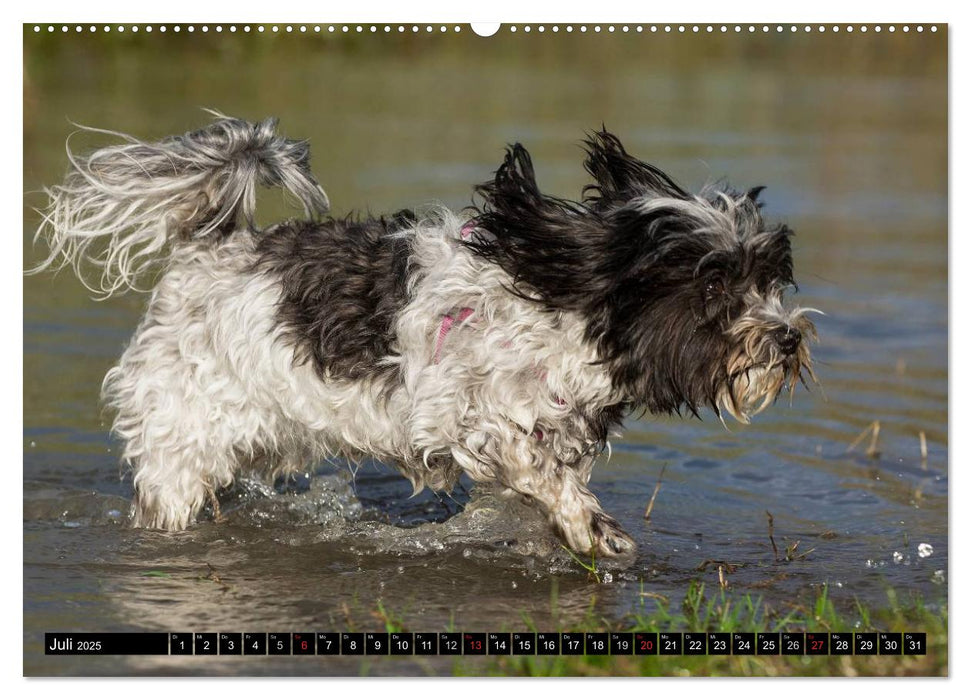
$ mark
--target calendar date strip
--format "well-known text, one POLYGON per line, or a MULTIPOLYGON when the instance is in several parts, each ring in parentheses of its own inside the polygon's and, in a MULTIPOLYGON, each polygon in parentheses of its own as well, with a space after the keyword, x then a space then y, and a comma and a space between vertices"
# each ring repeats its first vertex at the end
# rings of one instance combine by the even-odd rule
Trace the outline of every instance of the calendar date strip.
POLYGON ((617 656, 636 655, 685 656, 696 655, 770 656, 856 655, 926 655, 926 633, 854 632, 703 633, 689 632, 562 632, 548 633, 526 632, 477 633, 473 632, 327 632, 305 633, 180 632, 176 633, 45 633, 45 655, 145 655, 244 656, 304 655, 321 656, 413 656, 606 655, 617 656))

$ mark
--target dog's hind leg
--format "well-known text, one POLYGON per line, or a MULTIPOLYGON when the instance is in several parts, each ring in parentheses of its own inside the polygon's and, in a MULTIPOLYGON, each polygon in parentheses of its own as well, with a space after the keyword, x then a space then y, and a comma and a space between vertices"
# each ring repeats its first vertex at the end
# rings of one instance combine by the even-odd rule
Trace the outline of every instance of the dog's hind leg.
POLYGON ((122 460, 132 468, 135 493, 133 508, 133 526, 173 530, 183 529, 193 522, 208 500, 212 500, 216 510, 215 492, 232 482, 238 467, 238 457, 219 412, 220 407, 195 390, 190 379, 191 368, 181 363, 163 369, 157 364, 150 370, 139 363, 133 368, 127 361, 127 351, 120 364, 109 372, 105 381, 105 392, 110 402, 118 411, 113 427, 114 434, 123 441, 122 460))
POLYGON ((217 415, 217 407, 192 397, 171 392, 159 393, 150 389, 141 394, 137 388, 127 391, 120 387, 125 381, 108 373, 114 390, 113 400, 120 406, 112 431, 125 442, 121 459, 132 467, 135 493, 132 516, 133 526, 171 530, 183 529, 193 522, 208 501, 212 504, 215 517, 219 518, 218 490, 231 484, 239 467, 239 454, 226 435, 226 427, 217 415))
POLYGON ((239 468, 239 451, 234 446, 226 420, 218 416, 219 406, 194 396, 171 391, 163 393, 157 388, 138 387, 140 376, 129 383, 109 372, 114 402, 120 408, 112 431, 125 442, 121 459, 132 467, 135 492, 133 511, 133 526, 173 530, 183 529, 193 522, 207 502, 211 502, 217 519, 220 514, 216 491, 231 484, 239 468))
POLYGON ((121 459, 133 470, 135 491, 133 525, 171 530, 182 529, 193 522, 211 494, 231 484, 239 468, 239 443, 246 438, 247 418, 238 406, 247 404, 245 394, 227 367, 225 359, 211 347, 210 330, 191 295, 182 295, 172 288, 182 277, 171 273, 161 281, 147 313, 117 365, 106 374, 102 394, 108 407, 116 411, 112 432, 123 444, 121 459))
POLYGON ((132 524, 136 527, 141 527, 171 530, 183 529, 193 522, 208 499, 213 505, 215 518, 219 520, 219 509, 215 494, 216 489, 221 486, 207 470, 213 465, 210 460, 199 457, 190 457, 183 452, 179 455, 152 453, 145 459, 136 459, 131 461, 134 471, 135 496, 132 513, 132 524))
POLYGON ((455 458, 472 479, 483 482, 494 481, 537 502, 547 514, 552 527, 571 549, 578 552, 594 553, 604 556, 618 556, 634 552, 635 545, 616 520, 605 513, 598 500, 583 481, 582 471, 562 462, 550 448, 515 426, 497 420, 485 422, 465 440, 465 450, 455 450, 455 458))

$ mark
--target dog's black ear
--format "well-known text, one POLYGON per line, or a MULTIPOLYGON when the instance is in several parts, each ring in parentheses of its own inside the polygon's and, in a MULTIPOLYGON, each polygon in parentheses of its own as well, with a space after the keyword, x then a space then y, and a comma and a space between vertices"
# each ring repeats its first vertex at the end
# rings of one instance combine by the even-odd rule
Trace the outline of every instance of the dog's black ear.
POLYGON ((658 197, 686 199, 691 196, 661 170, 628 154, 616 136, 603 129, 584 141, 588 156, 584 164, 585 168, 596 180, 596 184, 589 185, 584 190, 584 200, 600 210, 621 204, 636 196, 651 195, 658 197))
POLYGON ((759 201, 759 197, 762 191, 763 191, 767 188, 764 186, 756 186, 749 189, 745 194, 746 198, 750 200, 754 204, 761 207, 761 202, 759 201))
POLYGON ((575 220, 582 210, 581 206, 560 199, 542 194, 537 185, 530 153, 521 144, 517 143, 507 148, 504 160, 496 172, 493 179, 477 187, 475 192, 483 201, 477 218, 480 222, 489 221, 489 226, 482 226, 499 237, 509 234, 523 235, 528 230, 541 237, 567 235, 573 227, 575 220))
POLYGON ((531 298, 538 297, 552 308, 573 309, 589 303, 600 282, 594 277, 599 248, 603 245, 605 232, 600 217, 580 204, 541 193, 537 185, 530 155, 522 145, 516 144, 507 149, 505 158, 492 180, 477 187, 475 192, 481 203, 476 206, 476 232, 463 243, 477 254, 502 267, 512 278, 516 291, 531 298))
POLYGON ((530 154, 522 144, 516 143, 508 148, 503 162, 497 170, 493 181, 479 187, 477 192, 495 204, 499 200, 506 204, 527 205, 534 207, 543 199, 537 185, 530 154))

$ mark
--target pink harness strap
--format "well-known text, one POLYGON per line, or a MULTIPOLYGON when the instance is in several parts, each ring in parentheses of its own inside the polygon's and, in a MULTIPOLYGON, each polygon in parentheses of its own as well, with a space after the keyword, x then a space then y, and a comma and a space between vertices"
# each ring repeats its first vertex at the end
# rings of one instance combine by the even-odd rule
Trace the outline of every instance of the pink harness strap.
MULTIPOLYGON (((474 313, 474 309, 468 307, 464 307, 459 311, 457 319, 451 314, 444 315, 439 329, 433 359, 434 364, 439 364, 442 348, 446 337, 456 322, 461 323, 467 319, 474 313)), ((475 224, 472 219, 464 224, 460 230, 460 235, 462 239, 468 239, 471 235, 475 228, 475 224)))
POLYGON ((474 313, 474 309, 467 307, 463 307, 459 312, 457 318, 450 314, 446 314, 443 318, 439 330, 433 360, 434 364, 438 364, 440 359, 442 348, 447 335, 456 322, 461 323, 468 319, 474 313))
MULTIPOLYGON (((457 318, 450 314, 445 314, 439 328, 433 359, 434 364, 439 364, 442 350, 446 337, 456 322, 462 323, 475 313, 473 308, 464 307, 459 310, 457 318)), ((461 239, 468 239, 475 229, 475 221, 469 221, 460 230, 461 239)), ((544 440, 544 432, 537 427, 532 434, 538 440, 544 440)), ((562 398, 555 397, 556 403, 561 406, 567 404, 562 398)), ((546 373, 544 369, 541 376, 545 379, 546 373)), ((511 344, 507 342, 504 346, 511 344)))

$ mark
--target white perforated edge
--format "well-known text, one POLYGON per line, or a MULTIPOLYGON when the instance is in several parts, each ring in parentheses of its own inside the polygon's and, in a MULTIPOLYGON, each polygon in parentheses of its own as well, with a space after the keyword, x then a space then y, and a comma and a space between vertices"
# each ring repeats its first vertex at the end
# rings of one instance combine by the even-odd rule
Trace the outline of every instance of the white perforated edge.
MULTIPOLYGON (((113 24, 97 25, 64 24, 33 24, 33 33, 140 33, 239 33, 302 34, 370 34, 388 33, 435 34, 459 33, 469 28, 463 25, 393 24, 178 24, 146 25, 113 24)), ((522 25, 501 25, 497 33, 656 33, 680 34, 727 33, 855 33, 938 32, 940 26, 933 24, 835 24, 831 25, 787 24, 615 24, 584 24, 522 25)))

